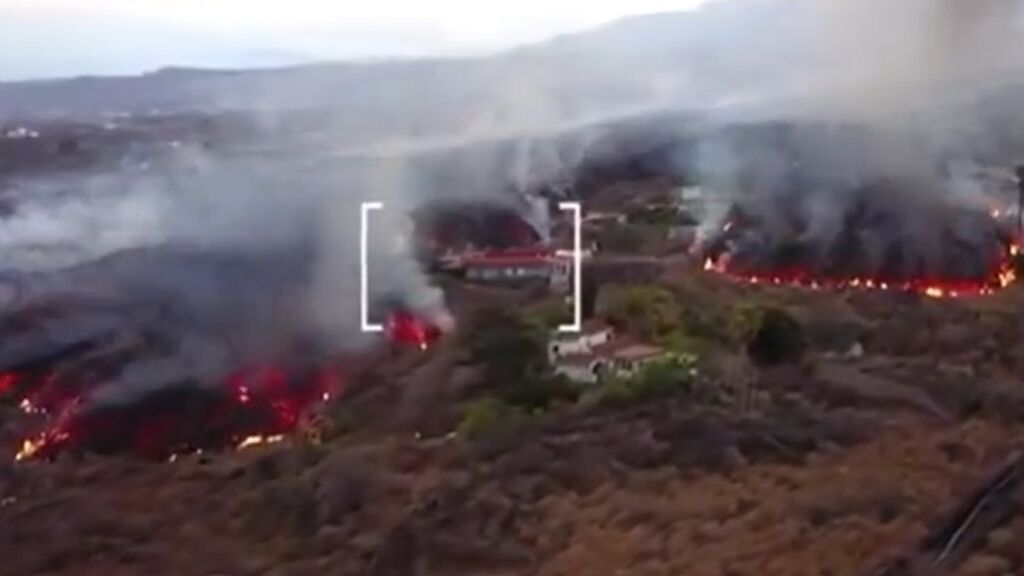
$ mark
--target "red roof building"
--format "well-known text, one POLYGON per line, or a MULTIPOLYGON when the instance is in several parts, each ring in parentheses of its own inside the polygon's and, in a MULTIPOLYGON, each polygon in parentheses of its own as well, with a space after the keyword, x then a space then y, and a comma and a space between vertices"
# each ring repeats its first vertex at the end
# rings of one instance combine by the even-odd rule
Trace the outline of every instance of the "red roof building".
POLYGON ((573 260, 548 249, 517 249, 504 251, 493 251, 470 254, 463 256, 460 263, 467 279, 474 281, 492 283, 515 283, 533 280, 545 281, 555 285, 565 285, 571 280, 573 260))

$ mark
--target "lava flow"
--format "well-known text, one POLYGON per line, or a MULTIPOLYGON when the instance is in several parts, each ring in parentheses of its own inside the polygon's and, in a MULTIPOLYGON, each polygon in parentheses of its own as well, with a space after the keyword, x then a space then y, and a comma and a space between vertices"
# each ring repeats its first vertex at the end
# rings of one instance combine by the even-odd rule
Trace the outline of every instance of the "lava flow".
MULTIPOLYGON (((784 234, 763 219, 735 207, 720 231, 698 249, 704 260, 704 270, 752 285, 790 286, 816 290, 899 291, 937 299, 988 296, 1010 286, 1018 280, 1018 268, 1022 254, 1021 241, 999 214, 968 210, 945 209, 933 227, 930 242, 901 234, 900 219, 891 212, 883 218, 870 211, 848 217, 839 231, 828 239, 817 243, 799 226, 784 234)), ((907 220, 904 225, 916 224, 916 229, 921 230, 920 221, 907 220)))
POLYGON ((388 318, 385 327, 385 334, 392 346, 401 348, 410 347, 425 351, 441 337, 442 333, 441 328, 408 311, 401 310, 392 313, 388 318))
POLYGON ((806 269, 795 267, 766 271, 742 271, 730 265, 727 255, 721 255, 717 258, 706 257, 703 270, 753 285, 780 286, 791 286, 815 290, 896 291, 914 293, 937 299, 984 296, 991 295, 1014 284, 1018 279, 1015 261, 1021 254, 1021 246, 1016 242, 1010 242, 998 264, 986 277, 973 279, 937 278, 922 277, 898 280, 884 277, 834 276, 818 275, 806 269))
POLYGON ((130 453, 149 459, 174 459, 177 455, 206 450, 241 449, 280 442, 300 425, 305 414, 337 393, 341 381, 331 369, 299 377, 271 367, 240 371, 230 376, 217 386, 207 386, 191 380, 182 380, 136 396, 104 400, 83 396, 65 405, 64 409, 50 421, 42 431, 23 441, 15 459, 48 458, 63 452, 130 453))

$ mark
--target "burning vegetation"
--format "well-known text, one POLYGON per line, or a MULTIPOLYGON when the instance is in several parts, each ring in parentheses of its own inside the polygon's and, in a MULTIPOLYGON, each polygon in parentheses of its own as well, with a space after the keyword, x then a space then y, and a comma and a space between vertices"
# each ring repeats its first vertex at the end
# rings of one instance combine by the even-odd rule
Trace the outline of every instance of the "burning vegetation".
POLYGON ((900 191, 894 182, 854 191, 853 199, 825 216, 797 200, 775 196, 760 202, 735 203, 712 235, 699 246, 705 270, 755 285, 790 285, 809 289, 893 291, 914 293, 934 298, 952 298, 990 295, 1017 282, 1021 241, 1019 231, 999 213, 929 197, 916 198, 900 191))
MULTIPOLYGON (((14 460, 45 459, 65 453, 131 454, 145 459, 164 460, 195 452, 243 449, 280 442, 318 412, 321 406, 338 397, 344 388, 341 368, 332 363, 307 363, 305 368, 274 363, 237 370, 223 377, 210 377, 193 370, 178 371, 173 363, 155 357, 159 349, 157 343, 141 338, 122 337, 110 339, 86 340, 42 348, 26 360, 10 364, 0 375, 0 400, 18 406, 28 424, 14 460)), ((395 351, 425 351, 442 336, 442 327, 409 310, 402 308, 391 311, 385 323, 385 342, 395 351)))
MULTIPOLYGON (((48 458, 63 452, 130 453, 149 459, 169 459, 181 454, 207 450, 240 449, 278 441, 298 427, 305 415, 341 391, 341 376, 331 367, 307 373, 289 372, 273 366, 235 372, 214 386, 190 377, 131 394, 105 394, 111 389, 96 385, 90 393, 76 396, 54 412, 34 407, 24 399, 21 406, 42 420, 41 429, 24 440, 14 459, 48 458)), ((42 378, 41 386, 54 386, 51 378, 42 378)), ((41 389, 28 386, 26 392, 31 393, 41 389)))
POLYGON ((521 210, 484 203, 456 202, 440 202, 420 209, 414 216, 417 226, 418 244, 434 251, 459 250, 469 247, 502 249, 535 245, 543 240, 541 233, 525 219, 521 210))
POLYGON ((415 313, 405 310, 399 310, 390 314, 384 328, 385 335, 392 347, 400 349, 405 348, 411 348, 425 352, 431 346, 442 336, 441 328, 415 313))
POLYGON ((24 440, 15 460, 52 457, 62 452, 131 453, 144 458, 165 459, 186 453, 248 447, 280 441, 300 424, 302 417, 317 405, 329 401, 340 389, 340 377, 332 370, 325 369, 311 374, 291 374, 279 368, 267 367, 234 373, 215 385, 187 378, 134 394, 105 399, 103 386, 96 386, 93 395, 77 397, 56 413, 36 413, 44 419, 41 431, 24 440))

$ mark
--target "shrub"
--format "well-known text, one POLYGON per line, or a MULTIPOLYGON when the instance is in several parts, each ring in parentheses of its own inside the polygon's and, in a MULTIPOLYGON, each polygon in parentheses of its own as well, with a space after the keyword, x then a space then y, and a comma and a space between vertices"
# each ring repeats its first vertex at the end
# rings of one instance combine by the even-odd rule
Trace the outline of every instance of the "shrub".
POLYGON ((664 348, 675 354, 691 356, 704 356, 713 346, 713 342, 705 338, 688 333, 685 329, 680 328, 663 337, 658 339, 657 343, 664 348))
POLYGON ((611 288, 601 295, 602 302, 600 307, 614 325, 623 326, 636 335, 649 340, 656 340, 668 336, 678 328, 677 321, 681 314, 680 306, 672 293, 664 289, 646 286, 611 288))
POLYGON ((699 341, 707 342, 708 341, 724 343, 728 343, 733 339, 730 330, 730 321, 722 314, 706 308, 697 309, 688 307, 681 311, 679 319, 681 330, 686 335, 699 341))
POLYGON ((491 397, 482 399, 469 403, 464 410, 462 419, 457 429, 460 436, 469 439, 477 439, 491 434, 499 430, 505 430, 521 426, 528 422, 530 416, 525 410, 508 404, 496 398, 491 397))
POLYGON ((568 324, 572 322, 572 315, 569 308, 566 304, 562 296, 549 298, 533 307, 528 311, 527 315, 531 322, 545 329, 554 329, 563 324, 568 324))
POLYGON ((607 407, 622 407, 652 399, 666 397, 682 392, 690 393, 698 375, 696 367, 696 357, 692 355, 676 355, 646 367, 638 374, 631 378, 614 378, 602 385, 590 400, 607 407))
POLYGON ((507 389, 545 377, 549 372, 546 338, 544 332, 510 311, 498 308, 491 308, 482 312, 476 321, 469 342, 472 362, 483 366, 485 378, 488 386, 498 390, 507 389))
POLYGON ((759 327, 747 347, 748 354, 756 363, 766 366, 772 366, 788 363, 799 363, 803 356, 806 349, 806 343, 801 325, 794 318, 784 311, 776 309, 767 309, 762 315, 759 327))
POLYGON ((762 307, 752 304, 744 303, 736 306, 732 309, 726 321, 728 337, 735 343, 739 343, 746 342, 755 335, 762 322, 764 311, 762 307))
POLYGON ((500 399, 512 406, 523 409, 528 412, 543 411, 560 402, 573 402, 578 399, 581 391, 578 386, 562 375, 551 375, 529 381, 525 381, 516 386, 507 388, 501 391, 500 399))

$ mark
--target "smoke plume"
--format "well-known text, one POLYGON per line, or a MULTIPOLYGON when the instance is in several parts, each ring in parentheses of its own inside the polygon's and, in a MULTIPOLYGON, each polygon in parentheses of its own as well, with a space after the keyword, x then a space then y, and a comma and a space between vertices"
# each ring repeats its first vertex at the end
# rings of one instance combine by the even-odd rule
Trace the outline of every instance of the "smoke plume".
POLYGON ((977 216, 1006 205, 1011 166, 1003 164, 1015 154, 1007 143, 1008 126, 999 126, 991 120, 1008 109, 990 104, 993 92, 1012 85, 1012 74, 1024 65, 1020 45, 1022 4, 1012 1, 911 0, 897 3, 874 0, 844 0, 833 2, 792 2, 799 42, 791 39, 794 62, 807 63, 786 98, 765 100, 746 112, 760 122, 711 131, 699 144, 697 159, 701 179, 716 201, 703 232, 710 243, 719 235, 729 207, 736 207, 749 224, 745 231, 732 230, 726 251, 752 268, 768 268, 798 245, 808 260, 801 264, 812 269, 828 268, 852 245, 864 253, 849 273, 911 275, 976 274, 999 256, 998 227, 977 216))

